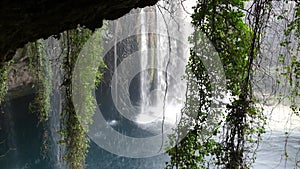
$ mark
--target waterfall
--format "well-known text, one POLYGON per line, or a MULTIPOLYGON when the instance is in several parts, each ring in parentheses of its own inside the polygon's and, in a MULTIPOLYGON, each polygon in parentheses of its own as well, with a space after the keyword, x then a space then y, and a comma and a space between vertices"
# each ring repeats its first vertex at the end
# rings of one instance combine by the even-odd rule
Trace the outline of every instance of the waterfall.
MULTIPOLYGON (((146 26, 147 21, 147 17, 146 13, 144 9, 141 9, 140 17, 141 27, 141 44, 140 48, 141 52, 141 62, 140 64, 142 72, 141 73, 140 83, 141 87, 140 91, 141 107, 141 115, 145 115, 147 111, 147 106, 149 105, 149 101, 148 97, 150 92, 150 84, 151 82, 147 79, 149 79, 149 75, 146 69, 147 69, 148 59, 149 59, 148 50, 147 36, 149 36, 146 34, 147 30, 147 24, 146 26)), ((142 122, 144 122, 148 120, 149 119, 141 119, 142 122)), ((150 118, 148 117, 142 117, 145 118, 150 118)))
MULTIPOLYGON (((115 38, 114 41, 114 70, 115 70, 114 72, 115 76, 118 76, 117 71, 117 67, 118 61, 117 63, 118 57, 117 48, 117 44, 118 38, 115 38)), ((114 33, 117 34, 118 34, 118 32, 119 26, 118 28, 119 23, 117 22, 115 22, 115 26, 114 24, 115 28, 114 33)), ((114 83, 116 90, 118 85, 117 81, 116 80, 115 85, 114 83)), ((115 97, 118 97, 118 92, 116 92, 115 97)), ((117 102, 116 103, 117 105, 117 102)))
POLYGON ((168 16, 164 13, 160 13, 157 7, 150 7, 141 10, 140 15, 141 31, 140 50, 140 65, 141 69, 140 78, 140 112, 137 116, 137 122, 144 125, 152 123, 161 123, 166 118, 167 122, 175 124, 178 115, 183 107, 186 87, 186 82, 182 78, 185 72, 185 67, 187 63, 187 53, 183 53, 179 48, 183 47, 176 37, 180 36, 177 31, 177 26, 175 22, 170 18, 164 18, 168 16))
MULTIPOLYGON (((172 23, 169 25, 163 21, 162 16, 156 7, 150 7, 136 11, 141 11, 135 18, 113 21, 115 25, 108 28, 111 34, 116 37, 112 42, 114 47, 108 52, 109 57, 105 58, 109 69, 103 78, 103 82, 99 88, 103 87, 102 93, 97 93, 105 102, 99 101, 99 107, 105 105, 104 110, 108 118, 106 127, 111 126, 119 131, 123 135, 130 133, 135 137, 139 138, 144 137, 151 137, 156 134, 160 134, 163 122, 164 129, 172 128, 176 120, 176 116, 180 111, 183 106, 185 87, 186 82, 181 80, 184 73, 187 58, 183 58, 184 55, 177 49, 179 46, 178 38, 173 34, 177 31, 177 27, 172 23), (117 78, 127 78, 126 74, 130 68, 126 67, 125 71, 117 71, 119 64, 136 51, 139 53, 139 58, 132 63, 141 70, 136 76, 137 82, 133 82, 135 105, 139 111, 134 114, 134 119, 123 120, 112 106, 114 104, 118 104, 122 105, 123 100, 117 100, 113 104, 109 97, 119 98, 123 95, 129 95, 121 89, 110 95, 109 88, 114 86, 116 89, 120 89, 124 86, 122 82, 131 79, 126 79, 109 84, 112 70, 117 78), (169 32, 173 32, 170 36, 175 38, 170 43, 166 29, 170 29, 169 32), (128 32, 134 32, 133 36, 127 37, 128 32), (162 120, 165 114, 166 120, 162 120)), ((48 59, 46 64, 51 64, 52 76, 52 92, 50 98, 50 106, 49 117, 46 126, 39 126, 37 132, 30 130, 31 137, 24 137, 28 142, 25 146, 34 146, 38 149, 43 146, 36 143, 42 144, 46 140, 35 133, 42 133, 46 131, 48 135, 47 139, 48 143, 47 159, 43 160, 40 156, 39 151, 33 152, 32 147, 28 147, 29 151, 23 152, 18 150, 11 152, 10 159, 17 158, 27 152, 32 152, 31 157, 15 164, 11 163, 10 166, 24 166, 42 168, 66 168, 66 160, 63 158, 67 151, 64 143, 58 144, 64 136, 57 131, 65 130, 66 125, 62 119, 65 94, 63 90, 64 77, 63 62, 63 58, 67 51, 67 47, 62 36, 59 40, 51 37, 43 41, 45 52, 48 59)), ((153 168, 163 168, 166 156, 138 160, 120 157, 111 153, 105 151, 93 142, 90 143, 91 148, 87 158, 87 167, 97 165, 96 168, 103 167, 103 163, 106 163, 114 168, 126 168, 118 166, 136 165, 144 168, 149 165, 153 168)), ((13 147, 18 145, 19 140, 15 140, 15 135, 23 134, 22 127, 18 126, 7 129, 12 136, 12 140, 9 140, 13 147)), ((109 142, 109 144, 114 144, 120 147, 121 137, 115 142, 109 142)), ((23 123, 11 123, 15 120, 8 118, 9 126, 23 123)), ((26 118, 32 118, 33 114, 26 115, 26 118)), ((29 121, 26 121, 32 126, 37 125, 29 121)), ((25 98, 29 103, 33 98, 25 98)), ((103 48, 110 45, 104 44, 103 48)), ((162 142, 158 141, 159 146, 162 142)), ((28 109, 28 106, 22 109, 28 109)), ((100 35, 105 35, 106 32, 100 35)))
POLYGON ((57 132, 62 129, 61 128, 62 126, 60 118, 61 118, 62 104, 62 94, 60 91, 60 86, 62 82, 62 73, 60 68, 62 64, 61 58, 59 58, 63 51, 63 46, 61 46, 60 42, 61 41, 51 37, 46 40, 45 40, 47 44, 47 54, 48 54, 51 61, 52 77, 51 82, 52 80, 52 94, 50 100, 51 108, 49 113, 49 117, 48 126, 50 133, 51 147, 52 147, 49 153, 50 159, 54 168, 65 168, 65 165, 63 161, 64 147, 62 144, 58 144, 59 140, 61 140, 61 135, 57 132))

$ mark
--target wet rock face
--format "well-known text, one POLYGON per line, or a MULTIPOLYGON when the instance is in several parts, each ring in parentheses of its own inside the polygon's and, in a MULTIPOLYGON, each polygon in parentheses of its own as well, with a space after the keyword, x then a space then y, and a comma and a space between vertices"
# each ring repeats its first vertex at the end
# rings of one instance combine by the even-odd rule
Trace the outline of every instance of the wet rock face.
POLYGON ((25 50, 23 49, 19 49, 14 56, 13 61, 14 61, 10 67, 10 69, 8 73, 8 79, 7 84, 8 88, 8 92, 6 95, 6 100, 10 100, 12 99, 21 97, 34 93, 35 89, 33 87, 37 80, 36 76, 33 71, 30 67, 30 62, 25 50))
POLYGON ((110 20, 118 18, 127 13, 133 8, 149 6, 149 5, 153 5, 159 0, 62 0, 0 0, 0 62, 2 62, 10 60, 14 54, 16 49, 21 47, 28 42, 34 41, 40 38, 45 38, 59 33, 65 30, 76 28, 79 25, 83 25, 91 29, 102 27, 102 20, 105 19, 110 20))

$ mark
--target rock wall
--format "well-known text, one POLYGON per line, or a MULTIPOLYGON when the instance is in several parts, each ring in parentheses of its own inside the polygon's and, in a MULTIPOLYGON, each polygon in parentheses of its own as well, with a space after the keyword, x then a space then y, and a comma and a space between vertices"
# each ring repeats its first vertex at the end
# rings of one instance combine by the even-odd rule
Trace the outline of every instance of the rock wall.
POLYGON ((133 8, 149 6, 149 5, 153 5, 159 0, 66 0, 62 1, 58 0, 2 0, 0 3, 0 63, 11 59, 14 54, 16 49, 24 46, 27 42, 31 42, 41 38, 46 38, 52 35, 56 35, 65 30, 75 28, 79 25, 83 25, 91 29, 102 27, 102 20, 105 19, 110 20, 118 18, 127 13, 133 8))
POLYGON ((14 61, 10 67, 10 71, 8 73, 8 80, 7 82, 8 92, 6 95, 6 100, 11 100, 9 99, 17 98, 33 93, 35 89, 33 87, 36 82, 36 77, 33 72, 30 68, 30 62, 27 54, 25 49, 18 49, 16 53, 13 58, 13 62, 14 61))

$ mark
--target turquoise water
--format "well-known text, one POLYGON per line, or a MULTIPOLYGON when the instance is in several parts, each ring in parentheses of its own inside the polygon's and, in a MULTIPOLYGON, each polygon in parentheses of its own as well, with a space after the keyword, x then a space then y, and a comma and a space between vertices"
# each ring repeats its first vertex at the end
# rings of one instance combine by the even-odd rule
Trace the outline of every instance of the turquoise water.
MULTIPOLYGON (((38 124, 37 116, 28 110, 29 103, 35 97, 32 95, 9 101, 9 102, 2 106, 3 111, 0 115, 0 128, 1 126, 0 134, 0 138, 2 141, 0 145, 0 155, 5 155, 0 158, 0 169, 55 169, 57 168, 53 157, 50 157, 47 153, 43 155, 42 151, 43 143, 42 144, 44 129, 43 131, 43 126, 38 124)), ((163 155, 149 158, 136 159, 121 157, 108 152, 99 147, 95 143, 91 142, 89 151, 86 162, 86 169, 117 169, 121 168, 132 169, 154 169, 164 168, 165 163, 168 159, 167 155, 163 155)))
MULTIPOLYGON (((28 110, 28 103, 35 97, 32 95, 10 101, 2 107, 2 112, 0 115, 0 140, 0 155, 5 155, 0 158, 0 169, 56 169, 53 158, 46 154, 45 159, 42 155, 41 151, 43 136, 43 129, 42 125, 38 125, 37 116, 28 110)), ((300 133, 296 131, 291 131, 289 135, 287 144, 285 144, 287 137, 283 131, 269 131, 263 136, 263 140, 260 145, 257 151, 257 159, 253 169, 270 169, 275 168, 280 169, 284 168, 291 169, 299 167, 300 153, 299 154, 300 144, 300 133), (285 150, 288 154, 288 157, 285 156, 285 150)), ((165 163, 170 158, 166 155, 164 155, 148 158, 136 159, 121 157, 110 153, 98 147, 95 143, 91 142, 90 148, 86 162, 87 169, 157 169, 164 168, 165 163)))

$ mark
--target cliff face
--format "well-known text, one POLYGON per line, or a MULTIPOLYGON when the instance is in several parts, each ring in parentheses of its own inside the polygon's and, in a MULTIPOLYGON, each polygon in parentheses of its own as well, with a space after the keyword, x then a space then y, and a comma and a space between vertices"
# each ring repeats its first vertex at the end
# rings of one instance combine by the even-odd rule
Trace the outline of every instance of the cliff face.
POLYGON ((7 87, 9 92, 6 95, 6 100, 11 100, 9 99, 17 98, 33 93, 34 91, 33 85, 36 83, 36 75, 34 75, 34 73, 30 68, 30 64, 29 59, 24 49, 20 49, 16 51, 16 53, 13 59, 14 61, 10 67, 10 71, 8 73, 7 87))
POLYGON ((149 6, 149 5, 153 5, 159 0, 66 0, 62 1, 56 0, 2 0, 0 3, 0 63, 11 59, 14 54, 16 49, 21 47, 28 42, 31 42, 41 38, 45 38, 59 33, 65 30, 75 28, 79 25, 83 25, 90 29, 94 29, 102 26, 102 20, 105 19, 110 20, 118 18, 127 13, 133 8, 149 6))

